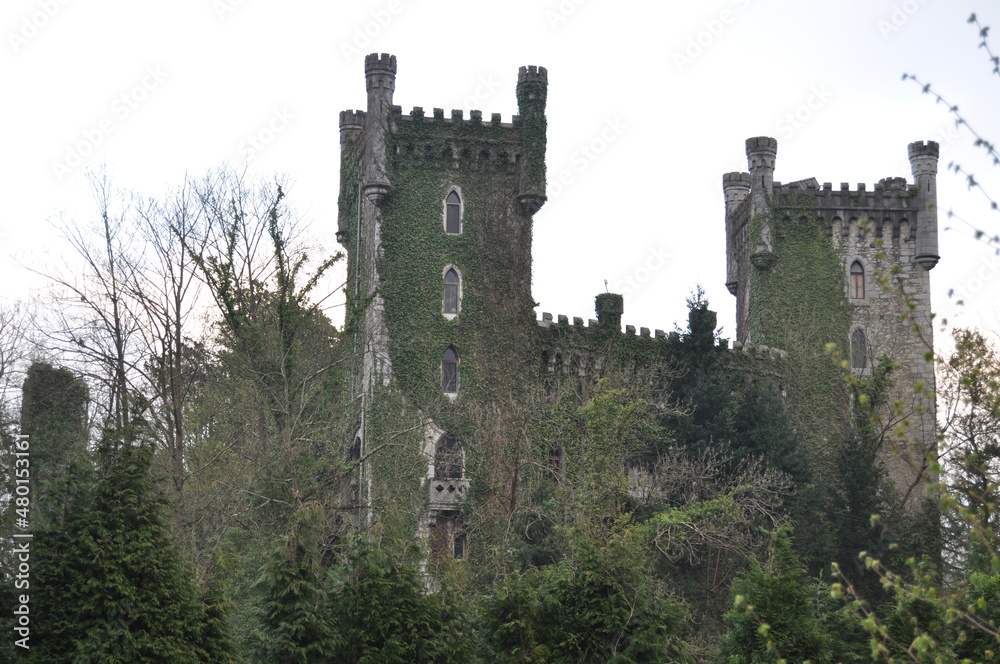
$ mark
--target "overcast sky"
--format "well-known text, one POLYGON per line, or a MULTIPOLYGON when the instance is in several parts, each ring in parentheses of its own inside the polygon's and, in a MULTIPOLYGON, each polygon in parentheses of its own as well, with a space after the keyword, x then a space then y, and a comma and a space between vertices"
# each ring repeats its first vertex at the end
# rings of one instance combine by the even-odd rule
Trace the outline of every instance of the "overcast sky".
MULTIPOLYGON (((955 159, 1000 194, 1000 171, 971 146, 970 134, 955 129, 945 109, 900 76, 907 71, 933 83, 986 136, 1000 142, 999 80, 967 19, 974 10, 985 24, 1000 23, 996 1, 941 0, 741 0, 642 2, 635 0, 509 0, 502 2, 407 0, 328 2, 297 0, 175 0, 157 3, 120 0, 3 0, 0 62, 5 140, 0 170, 5 206, 0 221, 2 297, 25 297, 37 282, 20 265, 40 266, 56 261, 63 248, 48 224, 57 215, 87 221, 94 213, 84 177, 87 168, 106 164, 117 186, 151 195, 228 162, 262 175, 283 173, 293 181, 290 200, 317 239, 334 252, 339 155, 338 111, 365 107, 363 55, 373 51, 393 53, 399 61, 395 100, 407 113, 414 106, 499 112, 507 122, 516 111, 515 88, 518 66, 539 65, 548 68, 548 201, 534 219, 534 295, 541 311, 593 318, 593 297, 608 287, 625 295, 624 323, 668 330, 686 318, 685 297, 701 283, 728 337, 735 335, 734 299, 726 290, 722 173, 746 170, 744 139, 765 134, 779 139, 775 179, 874 185, 881 177, 910 176, 906 144, 927 139, 940 141, 939 203, 993 234, 1000 230, 1000 216, 945 167, 955 159)), ((956 323, 993 325, 1000 260, 961 223, 941 235, 941 262, 932 274, 935 309, 956 323)), ((942 213, 939 226, 956 225, 942 213)))

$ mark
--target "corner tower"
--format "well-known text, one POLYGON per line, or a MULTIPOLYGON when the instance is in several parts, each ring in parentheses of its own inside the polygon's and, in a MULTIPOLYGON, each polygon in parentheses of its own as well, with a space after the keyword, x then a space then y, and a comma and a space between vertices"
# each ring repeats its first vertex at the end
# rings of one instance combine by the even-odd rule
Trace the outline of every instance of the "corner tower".
MULTIPOLYGON (((914 505, 929 477, 925 454, 935 448, 934 366, 925 356, 933 349, 929 273, 938 261, 936 179, 938 144, 918 141, 908 146, 914 182, 898 177, 883 178, 871 190, 863 182, 853 189, 845 182, 837 188, 811 178, 784 184, 773 180, 778 142, 768 137, 755 137, 745 142, 749 173, 729 173, 722 177, 726 203, 727 287, 737 298, 737 342, 780 347, 799 362, 798 375, 789 376, 790 397, 799 413, 815 413, 813 426, 826 428, 848 395, 825 385, 836 385, 836 371, 823 346, 834 343, 845 365, 857 376, 869 376, 886 356, 896 365, 892 373, 897 398, 906 404, 904 417, 910 424, 907 441, 887 441, 899 454, 885 454, 886 470, 904 502, 914 505)), ((818 448, 827 448, 828 462, 836 452, 819 439, 818 448)), ((894 424, 894 415, 885 412, 885 423, 894 424)))

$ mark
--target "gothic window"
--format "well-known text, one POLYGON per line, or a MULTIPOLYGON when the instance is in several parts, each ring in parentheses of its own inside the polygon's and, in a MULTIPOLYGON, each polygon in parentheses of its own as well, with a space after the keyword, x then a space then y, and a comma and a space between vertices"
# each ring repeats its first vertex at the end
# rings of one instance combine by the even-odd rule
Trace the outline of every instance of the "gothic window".
POLYGON ((463 473, 463 453, 461 445, 457 439, 450 434, 444 434, 438 442, 434 459, 434 480, 451 480, 462 479, 463 473))
POLYGON ((865 299, 864 269, 859 261, 854 261, 850 269, 850 275, 849 290, 851 299, 865 299))
POLYGON ((465 534, 456 534, 454 538, 453 549, 453 558, 456 560, 462 560, 465 556, 465 534))
POLYGON ((865 333, 859 328, 854 331, 851 338, 851 369, 865 369, 868 352, 868 347, 865 333))
POLYGON ((458 388, 458 355, 453 347, 448 347, 444 354, 442 362, 442 384, 444 392, 450 394, 457 394, 458 388))
POLYGON ((446 315, 453 315, 458 314, 459 310, 460 294, 460 278, 457 272, 454 268, 449 268, 444 276, 444 304, 443 313, 446 315))
POLYGON ((448 234, 461 234, 461 201, 459 196, 456 191, 452 190, 448 195, 446 199, 445 229, 448 234))

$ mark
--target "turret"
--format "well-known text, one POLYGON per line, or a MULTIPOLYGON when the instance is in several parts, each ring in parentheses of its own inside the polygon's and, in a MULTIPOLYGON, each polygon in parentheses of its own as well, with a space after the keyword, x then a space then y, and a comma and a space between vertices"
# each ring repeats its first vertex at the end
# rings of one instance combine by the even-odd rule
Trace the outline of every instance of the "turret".
POLYGON ((773 183, 773 174, 775 166, 777 143, 776 139, 769 137, 755 137, 746 140, 746 153, 748 161, 748 168, 752 177, 753 186, 760 184, 768 196, 772 193, 773 183))
POLYGON ((519 69, 516 91, 521 125, 521 146, 523 157, 521 163, 518 200, 524 213, 529 216, 534 214, 546 201, 545 188, 545 165, 546 127, 545 108, 547 96, 547 70, 543 67, 527 66, 519 69))
POLYGON ((347 110, 340 112, 339 120, 341 153, 340 184, 340 196, 338 218, 338 229, 336 233, 337 240, 346 247, 349 227, 353 218, 351 211, 356 197, 356 192, 358 184, 355 169, 352 165, 357 158, 356 147, 358 139, 362 133, 365 115, 364 111, 347 110))
POLYGON ((348 142, 358 137, 363 127, 365 115, 365 111, 346 110, 348 111, 340 111, 339 122, 341 147, 344 148, 348 142))
POLYGON ((908 147, 909 159, 913 176, 917 189, 917 197, 918 209, 916 223, 916 243, 914 261, 929 272, 939 261, 937 231, 936 177, 939 149, 938 143, 932 141, 911 143, 908 147))
POLYGON ((727 270, 726 285, 731 294, 736 295, 738 283, 737 269, 738 259, 736 253, 735 234, 736 230, 733 225, 735 220, 731 218, 735 210, 750 192, 751 184, 751 177, 750 173, 731 172, 723 175, 723 184, 726 212, 726 230, 727 270))
POLYGON ((621 319, 623 312, 623 296, 615 293, 601 293, 596 296, 595 301, 595 307, 600 327, 604 329, 620 332, 621 328, 621 319))
POLYGON ((368 94, 368 106, 364 126, 365 152, 363 156, 363 174, 364 192, 368 199, 378 206, 389 193, 390 187, 386 170, 388 121, 392 106, 397 67, 395 55, 373 53, 365 57, 366 86, 368 94))
POLYGON ((776 139, 769 137, 755 137, 746 140, 746 152, 751 179, 751 191, 752 199, 750 215, 755 225, 759 223, 759 232, 754 232, 752 238, 751 261, 758 267, 763 268, 769 265, 773 254, 772 232, 770 223, 769 202, 773 189, 773 174, 775 165, 777 146, 776 139))

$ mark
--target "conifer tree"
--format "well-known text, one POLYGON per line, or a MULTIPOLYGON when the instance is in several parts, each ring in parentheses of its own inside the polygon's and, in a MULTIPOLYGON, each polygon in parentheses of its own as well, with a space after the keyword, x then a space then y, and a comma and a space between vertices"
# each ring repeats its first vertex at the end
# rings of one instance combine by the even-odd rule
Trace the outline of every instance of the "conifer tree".
POLYGON ((474 646, 470 637, 471 607, 445 578, 437 592, 428 593, 423 578, 407 558, 408 551, 396 552, 392 543, 379 547, 366 535, 348 544, 345 562, 334 568, 331 580, 329 609, 336 641, 335 656, 331 661, 341 664, 407 664, 415 662, 432 662, 444 664, 461 664, 472 661, 474 646))
POLYGON ((661 582, 650 572, 648 555, 640 544, 637 531, 631 531, 622 522, 612 526, 610 535, 602 535, 586 526, 579 532, 567 533, 572 549, 561 561, 543 568, 509 576, 498 584, 497 592, 483 603, 483 634, 497 661, 512 664, 526 662, 573 664, 580 662, 613 662, 617 664, 636 664, 661 661, 682 662, 691 661, 686 646, 680 637, 686 612, 683 605, 669 596, 661 582))
POLYGON ((781 529, 774 533, 768 557, 765 561, 754 560, 750 571, 739 578, 733 583, 734 607, 723 616, 727 629, 721 644, 719 661, 729 664, 769 664, 776 661, 795 663, 808 661, 817 664, 831 661, 831 644, 811 606, 811 594, 805 572, 792 550, 791 540, 787 529, 781 529))
POLYGON ((78 616, 82 637, 76 644, 75 659, 93 664, 164 661, 179 664, 199 662, 204 653, 201 646, 203 608, 197 597, 190 568, 183 560, 173 538, 166 501, 151 481, 150 468, 153 452, 149 445, 135 442, 133 436, 106 431, 99 447, 99 478, 94 488, 92 507, 70 530, 80 555, 80 568, 85 574, 85 581, 80 589, 78 616))
POLYGON ((332 645, 319 547, 319 541, 324 521, 324 513, 320 504, 306 504, 295 516, 294 526, 274 550, 270 560, 263 567, 256 585, 262 596, 262 616, 263 638, 258 655, 258 661, 277 664, 304 664, 329 661, 332 645))

